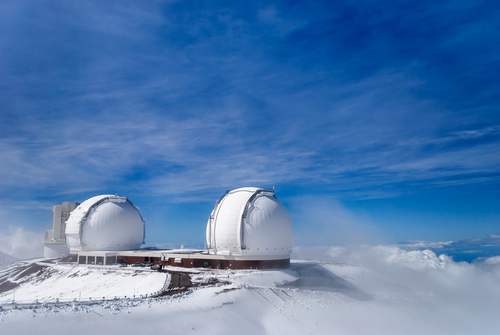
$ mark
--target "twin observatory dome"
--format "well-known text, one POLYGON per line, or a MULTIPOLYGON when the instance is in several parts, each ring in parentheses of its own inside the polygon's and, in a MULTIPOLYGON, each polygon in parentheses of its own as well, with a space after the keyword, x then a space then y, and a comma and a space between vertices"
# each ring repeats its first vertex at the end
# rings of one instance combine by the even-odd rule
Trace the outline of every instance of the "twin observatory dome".
POLYGON ((162 266, 172 265, 189 267, 238 268, 272 268, 289 266, 293 237, 293 226, 288 212, 275 196, 274 191, 251 187, 245 187, 226 192, 216 203, 209 216, 206 228, 206 250, 179 249, 175 250, 141 249, 141 245, 145 243, 146 224, 140 210, 129 199, 115 195, 102 195, 93 197, 80 204, 68 202, 54 206, 52 229, 45 233, 45 257, 60 257, 68 254, 70 259, 81 264, 99 264, 149 262, 162 266))

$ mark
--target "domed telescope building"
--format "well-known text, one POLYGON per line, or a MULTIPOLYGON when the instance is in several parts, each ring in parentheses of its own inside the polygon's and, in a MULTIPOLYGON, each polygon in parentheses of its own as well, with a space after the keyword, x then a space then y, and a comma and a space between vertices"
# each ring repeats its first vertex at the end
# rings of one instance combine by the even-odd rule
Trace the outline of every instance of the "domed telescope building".
POLYGON ((293 242, 293 229, 290 217, 286 209, 275 196, 273 190, 269 191, 260 188, 246 187, 229 191, 217 202, 208 220, 206 232, 206 241, 209 255, 233 256, 237 264, 243 262, 249 265, 255 262, 254 266, 277 267, 288 266, 293 242))
POLYGON ((144 240, 145 230, 145 221, 142 217, 140 210, 136 207, 125 197, 110 195, 101 195, 90 198, 79 205, 76 209, 72 211, 66 223, 66 239, 71 255, 81 251, 114 251, 139 249, 144 240))
MULTIPOLYGON (((154 264, 159 266, 198 267, 225 269, 256 269, 285 268, 289 267, 293 238, 293 229, 290 217, 286 209, 275 196, 274 191, 251 187, 245 187, 226 192, 216 203, 209 217, 206 227, 206 250, 184 249, 173 249, 141 248, 145 238, 145 222, 139 208, 132 204, 128 198, 115 195, 102 195, 93 197, 81 203, 65 203, 69 216, 64 223, 65 215, 56 218, 52 230, 47 231, 45 241, 47 258, 53 256, 65 239, 69 252, 67 260, 76 261, 81 264, 107 265, 117 263, 134 264, 154 264), (52 236, 60 236, 65 227, 65 236, 58 239, 52 236)), ((62 256, 68 252, 59 252, 62 256)))

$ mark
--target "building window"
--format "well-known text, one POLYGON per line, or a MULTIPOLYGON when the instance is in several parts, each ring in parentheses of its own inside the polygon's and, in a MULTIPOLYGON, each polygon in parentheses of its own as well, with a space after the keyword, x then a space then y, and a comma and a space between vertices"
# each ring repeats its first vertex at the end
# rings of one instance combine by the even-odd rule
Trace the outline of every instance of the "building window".
POLYGON ((104 264, 109 265, 116 263, 117 261, 117 256, 106 256, 106 263, 104 264))

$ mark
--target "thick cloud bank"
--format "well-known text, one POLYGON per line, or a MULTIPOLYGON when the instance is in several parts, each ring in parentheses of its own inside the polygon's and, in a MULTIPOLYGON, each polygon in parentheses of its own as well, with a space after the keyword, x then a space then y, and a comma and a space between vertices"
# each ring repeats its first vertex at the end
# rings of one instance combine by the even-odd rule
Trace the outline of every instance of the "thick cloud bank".
POLYGON ((500 254, 500 235, 490 234, 486 237, 480 238, 471 238, 454 242, 455 241, 441 242, 411 241, 397 245, 406 250, 421 250, 426 249, 434 251, 437 255, 445 254, 451 257, 456 261, 464 261, 471 262, 476 260, 480 261, 500 254))
POLYGON ((433 251, 428 249, 420 250, 406 250, 398 246, 379 245, 375 246, 341 247, 336 246, 326 247, 294 247, 292 257, 296 259, 309 260, 319 260, 350 264, 373 271, 385 282, 390 281, 393 285, 393 289, 388 289, 388 285, 382 285, 373 280, 364 283, 359 287, 370 293, 395 293, 404 291, 420 293, 435 298, 440 307, 451 313, 457 313, 457 318, 469 318, 471 323, 476 323, 480 334, 483 326, 489 328, 498 315, 494 316, 500 309, 500 255, 486 258, 477 258, 473 263, 463 262, 457 262, 445 254, 438 255, 433 251))
MULTIPOLYGON (((91 303, 50 306, 0 311, 3 330, 8 333, 31 334, 34 328, 41 335, 53 335, 56 324, 59 333, 70 332, 76 334, 144 333, 201 334, 342 334, 419 335, 423 334, 496 335, 500 326, 498 315, 500 308, 500 258, 492 257, 472 263, 456 262, 446 255, 437 256, 432 250, 405 250, 396 246, 379 245, 375 246, 353 247, 295 248, 295 255, 304 258, 327 259, 323 261, 293 260, 289 270, 195 270, 191 278, 196 283, 215 282, 219 284, 197 287, 182 294, 156 299, 97 301, 91 303)), ((67 282, 88 285, 88 276, 76 277, 72 275, 58 278, 51 293, 54 298, 60 296, 58 289, 67 293, 67 282)), ((34 279, 29 287, 18 286, 15 298, 33 299, 40 276, 32 273, 34 279)), ((108 274, 93 277, 91 287, 102 290, 110 279, 108 274)), ((130 275, 134 268, 117 268, 116 272, 125 271, 130 275)), ((3 297, 8 300, 15 296, 7 291, 3 297)), ((57 269, 67 267, 71 270, 71 265, 57 264, 57 269)), ((130 285, 124 290, 132 293, 134 288, 130 285)))

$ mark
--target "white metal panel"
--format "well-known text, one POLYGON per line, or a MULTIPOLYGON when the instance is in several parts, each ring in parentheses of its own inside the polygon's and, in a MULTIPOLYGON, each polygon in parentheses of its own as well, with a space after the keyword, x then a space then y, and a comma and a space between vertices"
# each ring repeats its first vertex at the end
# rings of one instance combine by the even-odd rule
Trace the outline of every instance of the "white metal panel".
POLYGON ((82 250, 80 243, 80 237, 82 220, 91 206, 97 202, 103 199, 113 195, 100 195, 88 199, 79 205, 76 209, 72 211, 66 223, 66 242, 71 253, 75 253, 82 250))
POLYGON ((106 202, 96 207, 89 215, 83 227, 82 234, 82 250, 128 250, 139 249, 142 243, 143 231, 143 225, 142 220, 137 210, 129 202, 106 202))
POLYGON ((66 223, 66 242, 72 254, 82 251, 101 250, 128 250, 139 249, 143 240, 144 230, 144 225, 139 209, 126 200, 126 197, 120 197, 112 195, 99 195, 91 198, 85 201, 76 208, 70 215, 66 223))
POLYGON ((293 226, 289 215, 284 206, 274 197, 272 192, 267 192, 262 189, 249 187, 234 190, 228 193, 215 207, 207 224, 207 244, 211 252, 221 256, 229 254, 242 256, 267 255, 281 256, 290 254, 293 241, 293 226), (246 206, 253 194, 258 191, 263 191, 255 196, 248 207, 246 217, 242 218, 246 206), (245 247, 242 251, 241 246, 242 239, 245 247), (244 228, 243 235, 240 228, 244 228))
POLYGON ((247 201, 253 194, 252 190, 243 189, 239 189, 229 193, 220 203, 215 214, 213 227, 214 231, 213 248, 217 254, 223 251, 230 251, 234 253, 240 251, 240 224, 245 205, 247 201))
POLYGON ((45 244, 44 247, 44 258, 60 258, 69 254, 69 250, 66 244, 45 244))
POLYGON ((80 240, 79 234, 67 234, 66 237, 66 242, 71 254, 74 254, 78 252, 79 251, 81 251, 80 240))
POLYGON ((288 254, 291 250, 293 239, 293 229, 290 217, 286 209, 275 197, 263 195, 259 195, 253 202, 249 210, 247 217, 244 222, 245 232, 246 254, 264 253, 267 254, 288 254))

